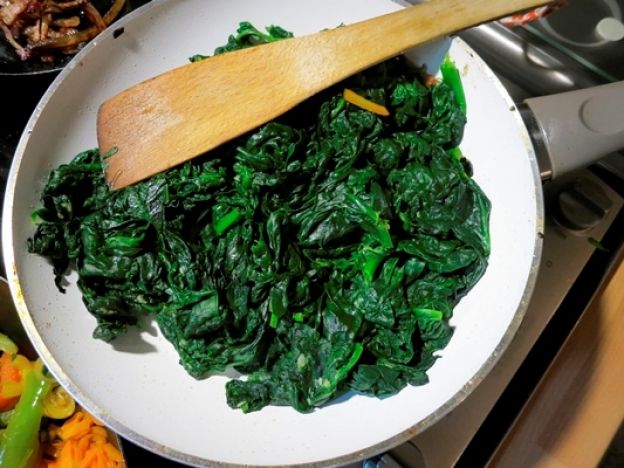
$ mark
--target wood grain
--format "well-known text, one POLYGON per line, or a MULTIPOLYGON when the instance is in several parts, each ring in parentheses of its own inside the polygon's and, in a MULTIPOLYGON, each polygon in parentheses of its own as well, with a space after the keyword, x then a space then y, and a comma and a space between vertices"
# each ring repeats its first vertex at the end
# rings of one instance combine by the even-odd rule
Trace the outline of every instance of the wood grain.
POLYGON ((624 262, 620 256, 619 266, 596 295, 553 362, 489 464, 489 468, 508 467, 550 467, 557 468, 592 467, 598 464, 624 417, 624 262))
POLYGON ((134 86, 104 102, 99 110, 97 123, 98 143, 103 155, 116 148, 117 153, 107 159, 106 177, 112 189, 119 189, 195 157, 282 114, 307 98, 355 73, 415 46, 434 40, 475 25, 549 2, 542 0, 432 0, 386 15, 344 27, 225 54, 178 68, 134 86))

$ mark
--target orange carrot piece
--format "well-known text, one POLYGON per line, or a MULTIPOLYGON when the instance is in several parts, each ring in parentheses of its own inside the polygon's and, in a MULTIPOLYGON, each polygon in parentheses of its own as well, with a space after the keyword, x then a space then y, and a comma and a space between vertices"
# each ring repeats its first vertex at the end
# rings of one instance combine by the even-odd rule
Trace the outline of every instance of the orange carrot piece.
POLYGON ((76 441, 76 445, 77 449, 76 451, 78 458, 79 459, 85 458, 84 457, 88 450, 90 446, 90 441, 88 436, 84 436, 76 441))
POLYGON ((59 431, 59 435, 61 439, 66 440, 83 436, 89 433, 92 420, 83 412, 79 411, 64 424, 59 431))
POLYGON ((107 442, 104 446, 104 450, 106 453, 108 458, 112 461, 120 464, 124 462, 124 458, 121 452, 115 447, 110 443, 107 442))
POLYGON ((97 466, 97 452, 98 452, 95 448, 91 447, 87 452, 84 457, 81 461, 81 467, 88 468, 97 466))
MULTIPOLYGON (((120 468, 125 466, 124 459, 122 453, 108 441, 108 432, 104 426, 89 414, 79 410, 59 428, 53 428, 52 431, 58 441, 52 444, 57 455, 54 461, 49 461, 45 468, 120 468)), ((54 440, 51 436, 50 440, 54 440)))
POLYGON ((91 428, 92 439, 93 437, 94 441, 98 440, 97 441, 105 442, 107 438, 108 435, 106 429, 100 426, 95 426, 91 428))

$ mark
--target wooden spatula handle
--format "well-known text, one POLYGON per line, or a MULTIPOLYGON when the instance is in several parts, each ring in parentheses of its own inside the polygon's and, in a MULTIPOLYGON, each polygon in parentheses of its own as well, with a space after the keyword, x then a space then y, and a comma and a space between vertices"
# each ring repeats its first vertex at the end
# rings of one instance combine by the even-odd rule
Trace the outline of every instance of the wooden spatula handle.
POLYGON ((327 79, 327 75, 331 75, 337 81, 379 62, 402 53, 415 46, 441 38, 479 24, 506 16, 512 12, 526 10, 549 2, 544 0, 434 0, 342 28, 334 29, 317 36, 319 50, 329 52, 323 65, 322 79, 327 79), (351 52, 357 48, 357 54, 351 52))
POLYGON ((101 152, 105 154, 116 148, 118 152, 107 160, 106 178, 113 189, 124 187, 195 157, 280 115, 309 97, 355 73, 415 46, 499 17, 546 3, 542 0, 431 0, 421 4, 366 21, 312 35, 280 41, 217 56, 173 70, 129 89, 110 99, 101 106, 98 116, 98 140, 101 152))

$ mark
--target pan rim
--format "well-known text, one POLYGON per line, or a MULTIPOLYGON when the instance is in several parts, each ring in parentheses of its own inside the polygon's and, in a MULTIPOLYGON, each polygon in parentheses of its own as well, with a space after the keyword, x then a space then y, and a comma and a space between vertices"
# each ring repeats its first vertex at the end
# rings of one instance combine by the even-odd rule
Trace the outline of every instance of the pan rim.
MULTIPOLYGON (((490 356, 464 386, 430 415, 398 434, 363 450, 316 462, 297 464, 288 466, 337 466, 356 461, 387 451, 417 435, 437 422, 464 401, 492 370, 514 337, 526 313, 535 285, 541 257, 543 242, 539 234, 543 232, 544 222, 544 205, 540 173, 534 149, 530 141, 529 134, 519 112, 514 111, 513 116, 517 129, 522 135, 526 152, 531 167, 535 192, 536 229, 529 275, 518 307, 502 338, 490 356)), ((169 448, 137 433, 110 417, 105 411, 84 395, 61 369, 60 375, 55 375, 64 387, 68 388, 82 406, 97 410, 95 415, 120 435, 138 445, 169 459, 195 466, 203 466, 207 464, 226 467, 243 466, 194 456, 169 448)), ((60 367, 39 335, 27 307, 21 288, 13 248, 13 220, 10 215, 2 222, 2 246, 9 285, 19 316, 30 339, 46 362, 54 363, 56 368, 60 367)), ((28 129, 33 127, 44 107, 66 75, 78 66, 82 57, 98 44, 97 39, 86 45, 57 77, 42 98, 24 130, 17 147, 8 180, 4 204, 4 213, 12 213, 17 177, 29 137, 28 129)), ((515 104, 502 84, 481 58, 462 40, 456 37, 453 41, 473 57, 474 61, 494 84, 499 94, 511 108, 515 104)), ((136 16, 168 0, 155 0, 120 19, 116 27, 121 27, 136 16)), ((101 34, 105 37, 112 35, 112 29, 101 34)))

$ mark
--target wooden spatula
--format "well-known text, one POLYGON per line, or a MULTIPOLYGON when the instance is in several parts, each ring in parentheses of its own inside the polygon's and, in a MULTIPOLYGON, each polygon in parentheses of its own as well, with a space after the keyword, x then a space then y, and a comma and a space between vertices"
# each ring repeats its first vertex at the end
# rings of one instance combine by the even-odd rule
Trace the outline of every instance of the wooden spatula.
POLYGON ((195 157, 276 117, 320 91, 372 65, 399 54, 413 47, 497 18, 548 3, 544 0, 432 0, 396 12, 344 27, 228 53, 180 67, 134 86, 109 99, 100 106, 97 123, 98 144, 102 154, 115 153, 107 158, 106 178, 112 190, 122 188, 195 157))

